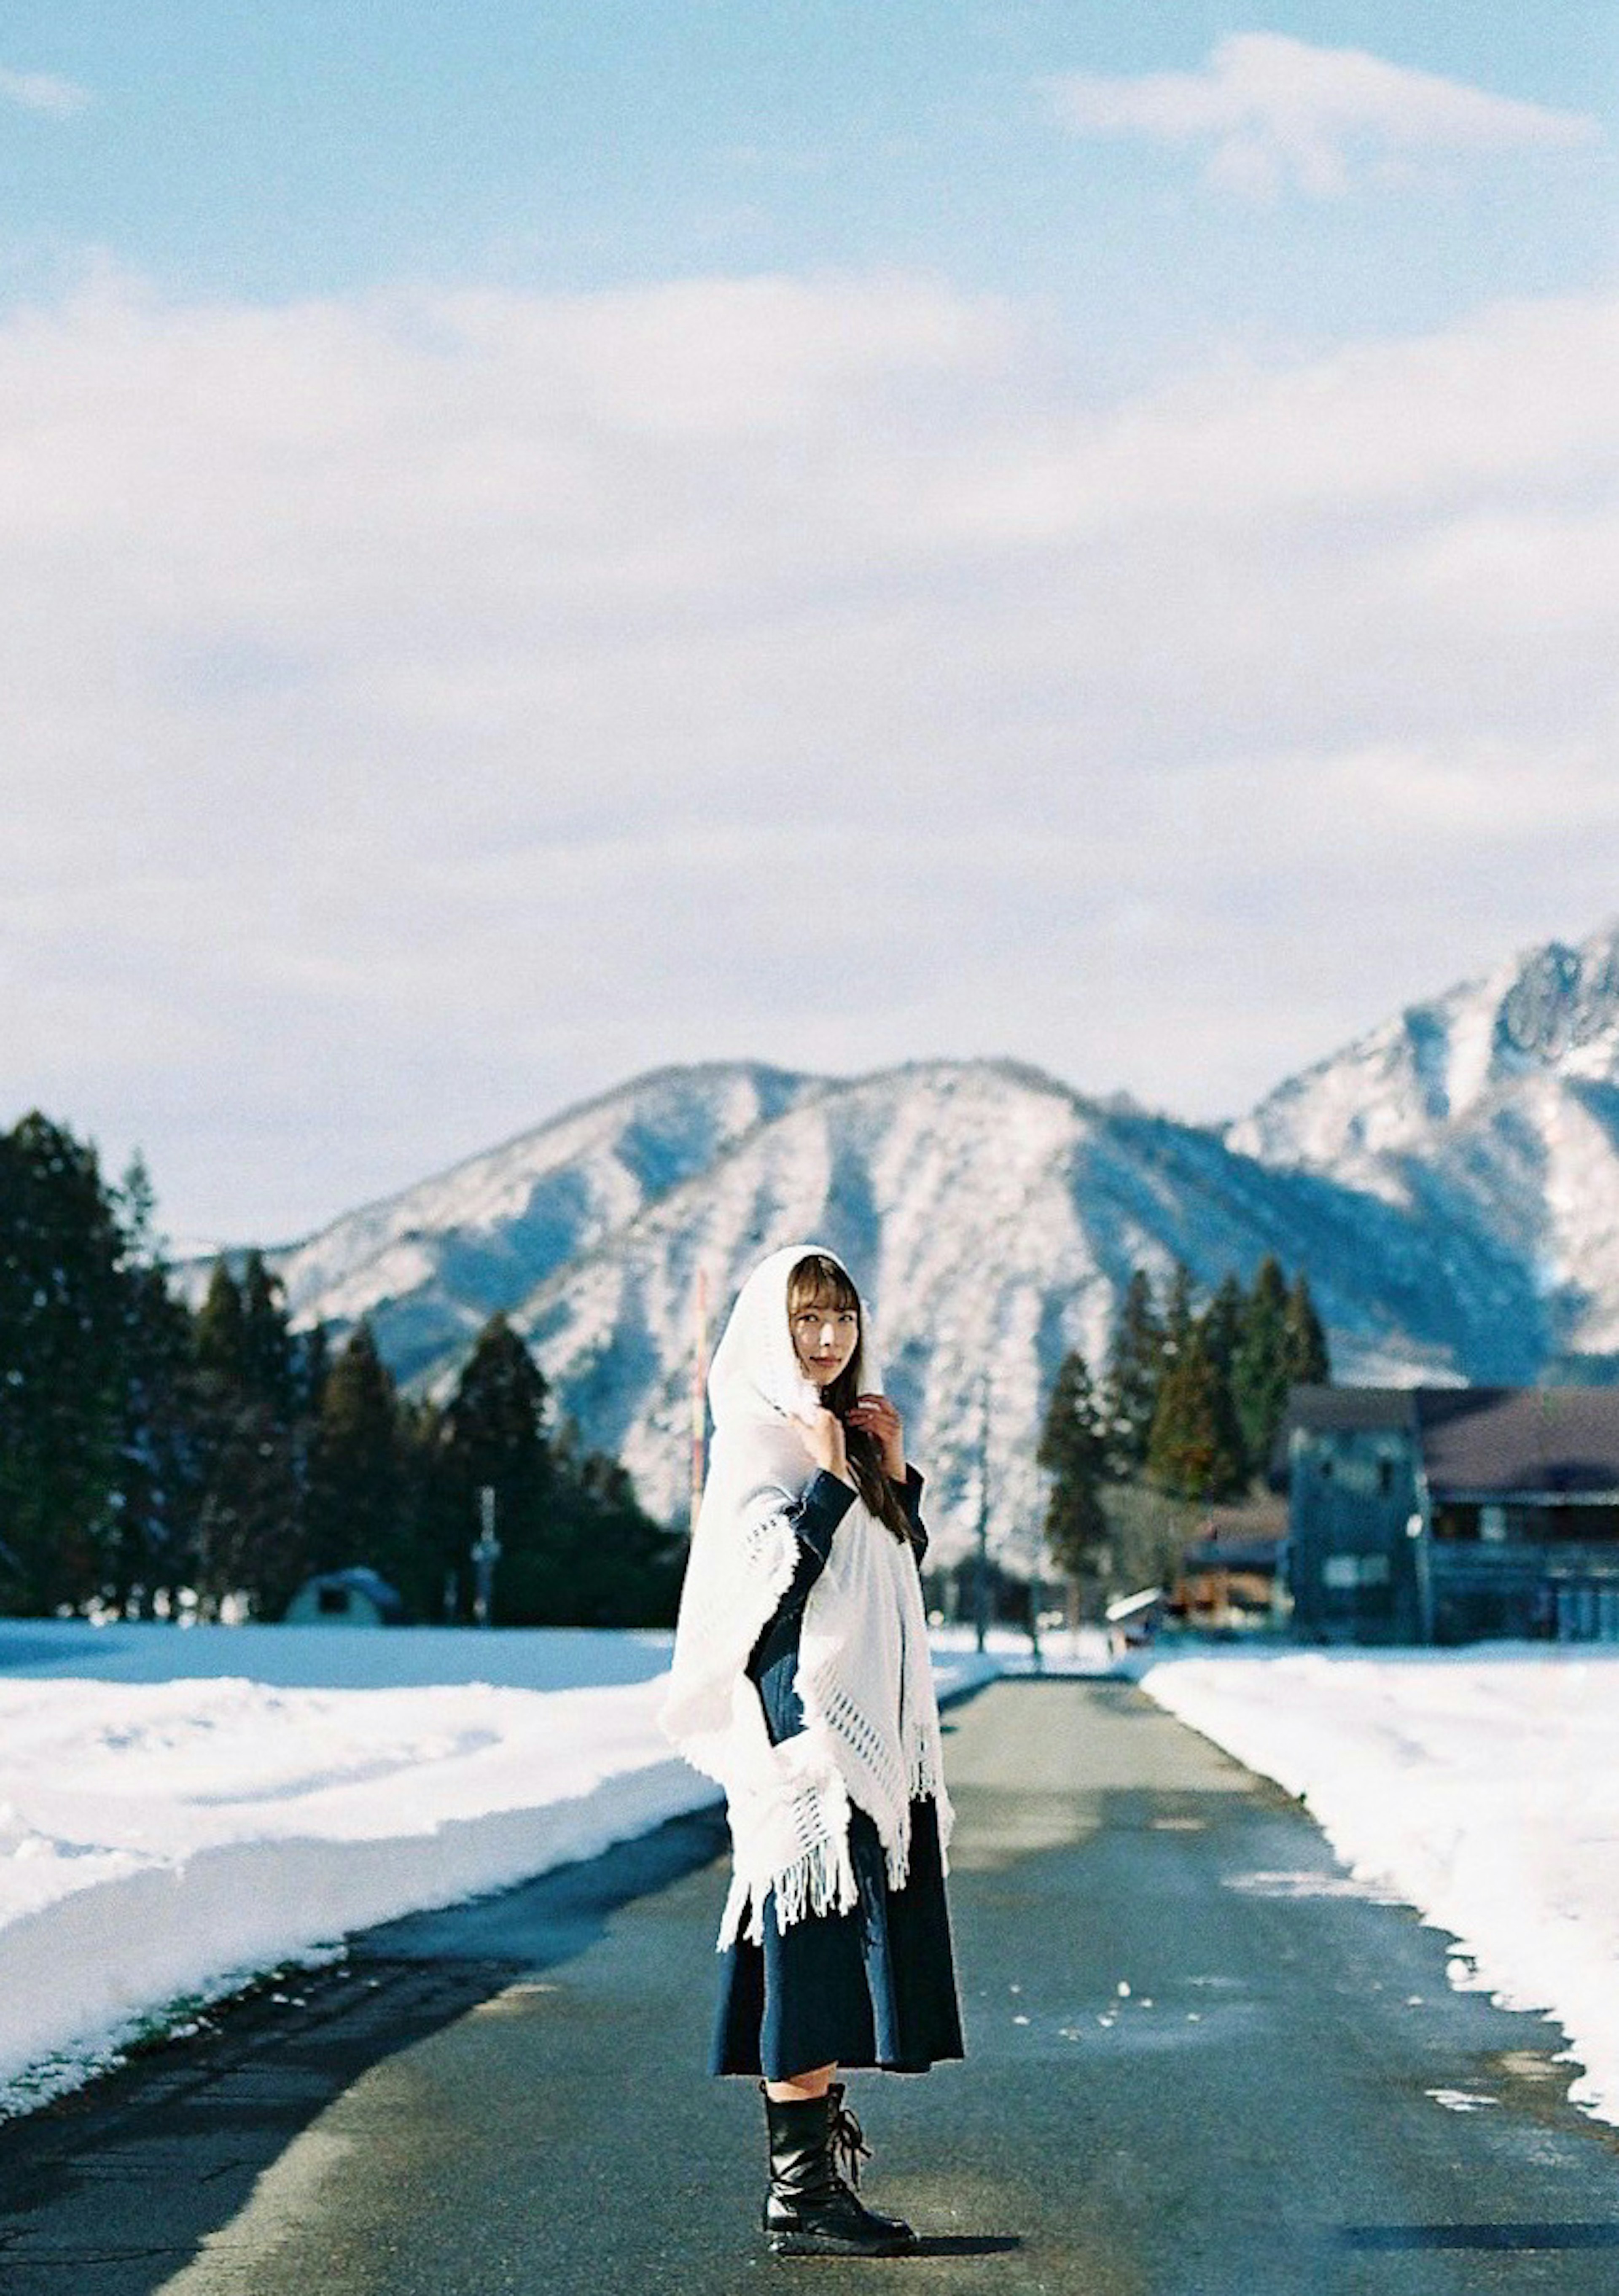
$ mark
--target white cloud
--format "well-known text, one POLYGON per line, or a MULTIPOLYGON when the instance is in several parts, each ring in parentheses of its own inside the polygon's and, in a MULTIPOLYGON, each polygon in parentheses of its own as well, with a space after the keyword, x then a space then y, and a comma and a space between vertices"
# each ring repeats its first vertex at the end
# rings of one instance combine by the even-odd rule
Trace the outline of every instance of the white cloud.
POLYGON ((1084 411, 1062 410, 1055 420, 1008 441, 1005 458, 980 455, 951 480, 936 514, 960 517, 988 534, 1050 540, 1105 531, 1119 515, 1215 521, 1317 517, 1327 511, 1390 513, 1409 499, 1464 501, 1477 489, 1495 497, 1519 483, 1540 488, 1607 472, 1615 429, 1612 401, 1619 374, 1619 303, 1595 297, 1497 306, 1432 338, 1355 344, 1295 365, 1223 369, 1144 396, 1099 422, 1084 411))
POLYGON ((1363 51, 1320 47, 1278 33, 1245 33, 1222 39, 1200 70, 1122 78, 1070 74, 1048 84, 1060 118, 1083 133, 1138 134, 1171 143, 1208 144, 1210 179, 1240 193, 1269 198, 1287 183, 1314 198, 1341 195, 1357 178, 1394 184, 1416 180, 1412 162, 1438 154, 1580 145, 1596 140, 1600 131, 1594 118, 1494 94, 1436 75, 1393 64, 1363 51))
POLYGON ((0 67, 0 99, 52 116, 68 117, 86 108, 91 100, 88 91, 73 82, 52 74, 0 67))
POLYGON ((1503 306, 1432 338, 1206 376, 1106 409, 1077 402, 1048 345, 1014 313, 915 279, 727 280, 578 297, 429 295, 264 308, 168 305, 114 282, 0 324, 0 958, 6 1108, 37 1100, 121 1148, 143 1138, 177 1226, 290 1231, 658 1061, 745 1053, 843 1070, 934 1051, 1006 1052, 1196 1113, 1238 1107, 1291 1065, 1538 931, 1578 932, 1610 911, 1618 835, 1612 766, 1619 606, 1602 574, 1615 520, 1616 309, 1603 300, 1503 306))

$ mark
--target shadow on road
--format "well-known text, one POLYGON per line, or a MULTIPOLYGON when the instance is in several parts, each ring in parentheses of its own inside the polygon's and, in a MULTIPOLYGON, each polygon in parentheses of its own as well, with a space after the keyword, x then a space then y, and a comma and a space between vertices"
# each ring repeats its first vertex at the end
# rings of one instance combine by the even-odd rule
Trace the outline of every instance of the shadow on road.
POLYGON ((709 1808, 667 1823, 649 1834, 493 1896, 391 1923, 357 1939, 343 1964, 308 1973, 282 1973, 210 2012, 205 2032, 155 2045, 91 2086, 0 2130, 0 2282, 8 2296, 37 2296, 70 2288, 74 2296, 152 2296, 246 2207, 259 2179, 331 2103, 374 2067, 463 2017, 521 1978, 571 1961, 598 1941, 618 1910, 710 1862, 726 1844, 723 1812, 709 1808))
POLYGON ((959 2258, 995 2255, 1022 2249, 1023 2243, 1018 2235, 963 2236, 921 2236, 902 2259, 950 2257, 959 2258))
MULTIPOLYGON (((1447 1936, 1352 1882, 1298 1806, 1124 1685, 1032 1678, 957 1704, 951 1782, 962 1821, 952 1894, 970 2051, 937 2082, 883 2084, 876 2117, 904 2212, 945 2227, 905 2258, 850 2267, 868 2290, 899 2288, 908 2260, 943 2289, 1089 2291, 1089 2296, 1477 2296, 1508 2284, 1613 2296, 1613 2139, 1568 2103, 1571 2067, 1560 2031, 1449 1983, 1447 1936), (1462 2090, 1498 2107, 1459 2121, 1442 2100, 1462 2090)), ((717 1806, 513 1890, 365 1933, 340 1967, 244 1996, 202 2036, 174 2044, 0 2135, 0 2291, 16 2296, 489 2296, 497 2289, 636 2290, 637 2296, 734 2296, 758 2274, 757 2197, 763 2164, 756 2098, 701 2074, 727 1828, 717 1806), (647 2062, 672 2068, 673 2092, 646 2111, 647 2062)), ((828 2291, 847 2276, 829 2259, 809 2275, 828 2291)))
POLYGON ((1619 2222, 1526 2223, 1483 2223, 1362 2226, 1344 2227, 1340 2236, 1343 2246, 1358 2251, 1461 2250, 1533 2251, 1619 2249, 1619 2222))

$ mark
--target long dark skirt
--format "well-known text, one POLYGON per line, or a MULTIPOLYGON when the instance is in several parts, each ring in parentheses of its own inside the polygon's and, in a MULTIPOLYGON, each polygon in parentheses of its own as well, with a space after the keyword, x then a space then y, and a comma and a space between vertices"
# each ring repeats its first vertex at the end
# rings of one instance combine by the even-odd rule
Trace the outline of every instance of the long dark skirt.
POLYGON ((904 1890, 891 1890, 876 1828, 865 1811, 851 1810, 850 1845, 860 1903, 846 1914, 807 1917, 778 1931, 772 1892, 764 1904, 762 1945, 741 1939, 724 1954, 710 2070, 716 2074, 750 2074, 780 2081, 826 2064, 914 2072, 963 2055, 962 2032, 934 1804, 929 1800, 913 1803, 911 1860, 904 1890))

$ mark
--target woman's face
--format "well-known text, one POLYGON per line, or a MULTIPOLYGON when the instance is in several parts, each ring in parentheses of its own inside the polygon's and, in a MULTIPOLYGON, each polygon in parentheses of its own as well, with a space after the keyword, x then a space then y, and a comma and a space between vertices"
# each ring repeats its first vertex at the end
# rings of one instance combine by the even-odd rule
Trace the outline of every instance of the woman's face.
POLYGON ((797 1357, 808 1378, 823 1390, 834 1382, 855 1354, 859 1334, 858 1310, 825 1303, 802 1306, 790 1316, 790 1326, 797 1357))

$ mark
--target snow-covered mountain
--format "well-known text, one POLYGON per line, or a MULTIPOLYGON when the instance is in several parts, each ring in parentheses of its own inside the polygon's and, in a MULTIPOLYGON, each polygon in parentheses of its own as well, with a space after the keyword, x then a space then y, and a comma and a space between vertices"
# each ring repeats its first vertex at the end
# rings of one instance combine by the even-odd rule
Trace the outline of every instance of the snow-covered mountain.
POLYGON ((1540 1303, 1541 1372, 1605 1374, 1619 1353, 1619 927, 1610 927, 1575 947, 1555 942, 1515 958, 1491 975, 1416 1007, 1281 1086, 1225 1135, 1229 1146, 1276 1166, 1309 1169, 1453 1229, 1487 1234, 1521 1267, 1540 1303))
POLYGON ((599 1245, 678 1183, 708 1169, 736 1141, 821 1086, 816 1081, 754 1063, 655 1071, 395 1196, 341 1218, 308 1242, 266 1256, 283 1280, 295 1322, 325 1320, 340 1330, 369 1315, 396 1376, 409 1382, 461 1354, 489 1315, 512 1308, 555 1271, 599 1245))
POLYGON ((1032 1459, 1041 1398, 1062 1350, 1076 1342, 1099 1359, 1122 1286, 1138 1263, 1164 1273, 1179 1258, 1211 1288, 1231 1267, 1247 1277, 1265 1250, 1310 1272, 1342 1376, 1371 1380, 1524 1382, 1547 1374, 1619 1370, 1619 931, 1575 949, 1550 947, 1412 1011, 1279 1088, 1225 1134, 1080 1095, 1044 1074, 1005 1062, 933 1062, 837 1080, 738 1062, 653 1072, 274 1256, 296 1316, 344 1326, 366 1313, 399 1376, 424 1388, 448 1383, 479 1324, 497 1308, 513 1316, 587 1439, 621 1455, 650 1506, 676 1520, 685 1512, 696 1283, 704 1276, 717 1322, 745 1270, 762 1251, 795 1237, 825 1241, 850 1259, 872 1300, 887 1373, 931 1482, 931 1516, 945 1555, 967 1545, 986 1496, 993 1544, 1015 1564, 1034 1557, 1041 1496, 1032 1459))
POLYGON ((1309 1163, 1325 1169, 1372 1171, 1375 1159, 1385 1152, 1430 1152, 1455 1126, 1493 1108, 1527 1084, 1549 1078, 1567 1086, 1619 1084, 1619 924, 1574 947, 1556 942, 1514 957, 1486 979, 1460 985, 1432 1002, 1415 1005, 1366 1037, 1280 1086, 1226 1135, 1230 1144, 1270 1161, 1309 1163))
POLYGON ((1248 1275, 1267 1249, 1310 1270, 1344 1368, 1368 1376, 1456 1377, 1475 1359, 1504 1380, 1528 1374, 1533 1357, 1522 1341, 1534 1311, 1517 1269, 1483 1238, 1453 1239, 1372 1198, 1302 1173, 1271 1173, 1196 1128, 1100 1109, 1040 1074, 998 1063, 933 1063, 822 1088, 739 1142, 713 1168, 678 1185, 583 1259, 558 1270, 516 1307, 516 1317, 568 1409, 624 1459, 648 1498, 672 1514, 681 1507, 692 1354, 692 1302, 699 1267, 722 1306, 762 1249, 794 1238, 825 1239, 859 1271, 872 1304, 889 1386, 906 1414, 946 1554, 966 1544, 975 1521, 986 1447, 991 1535, 1011 1561, 1032 1560, 1042 1498, 1032 1458, 1042 1398, 1064 1349, 1077 1343, 1100 1359, 1121 1290, 1138 1263, 1164 1274, 1179 1257, 1211 1288, 1233 1266, 1248 1275))

